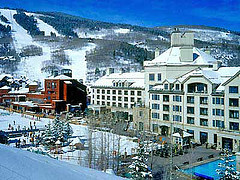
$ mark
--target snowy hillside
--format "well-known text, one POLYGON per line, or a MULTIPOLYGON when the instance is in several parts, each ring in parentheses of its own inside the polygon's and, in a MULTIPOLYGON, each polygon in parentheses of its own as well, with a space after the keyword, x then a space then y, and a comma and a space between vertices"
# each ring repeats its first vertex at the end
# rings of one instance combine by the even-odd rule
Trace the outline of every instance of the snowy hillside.
POLYGON ((123 179, 113 175, 106 174, 106 173, 83 167, 70 164, 53 159, 52 158, 25 151, 15 148, 0 144, 0 179, 4 180, 8 179, 15 180, 63 180, 67 179, 69 180, 84 179, 88 180, 107 179, 112 180, 123 179))
MULTIPOLYGON (((121 67, 128 71, 141 71, 143 60, 152 60, 154 56, 154 50, 158 47, 162 53, 170 47, 170 35, 175 27, 173 26, 154 28, 141 27, 127 24, 118 24, 96 21, 66 14, 51 12, 27 12, 20 10, 0 9, 0 14, 7 19, 7 23, 1 19, 0 24, 6 27, 9 25, 11 28, 10 34, 1 35, 5 38, 0 39, 0 56, 14 56, 17 62, 0 62, 4 66, 0 66, 0 72, 5 72, 18 75, 19 76, 23 75, 28 77, 32 80, 38 80, 42 82, 44 78, 51 75, 54 70, 60 70, 64 68, 72 68, 73 78, 81 79, 85 82, 90 84, 106 73, 107 67, 111 67, 118 71, 121 67), (30 19, 34 19, 35 22, 28 24, 16 19, 16 15, 23 16, 23 14, 30 19), (33 34, 30 29, 34 27, 38 34, 33 34), (34 48, 39 49, 38 53, 34 52, 34 48), (6 40, 9 42, 6 47, 6 40)), ((240 50, 240 33, 234 32, 223 29, 203 26, 178 26, 180 31, 186 31, 190 30, 195 32, 195 46, 203 50, 207 47, 211 52, 212 56, 230 66, 239 66, 240 50)))

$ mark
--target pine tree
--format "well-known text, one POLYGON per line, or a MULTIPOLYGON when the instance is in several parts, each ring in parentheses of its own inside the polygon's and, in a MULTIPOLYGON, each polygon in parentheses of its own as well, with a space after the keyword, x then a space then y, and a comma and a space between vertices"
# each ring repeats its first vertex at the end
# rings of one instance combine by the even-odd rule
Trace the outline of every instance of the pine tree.
POLYGON ((49 122, 46 127, 46 129, 42 137, 41 138, 41 144, 45 145, 46 146, 50 146, 55 144, 55 142, 51 126, 51 123, 49 122))
POLYGON ((129 167, 129 174, 130 174, 132 179, 143 179, 152 178, 152 173, 147 164, 146 165, 148 153, 146 152, 146 148, 143 143, 139 143, 138 152, 138 154, 134 157, 132 158, 133 160, 132 164, 129 167))
POLYGON ((240 179, 240 174, 239 172, 235 170, 234 165, 235 167, 234 162, 236 160, 232 159, 232 155, 230 151, 228 149, 224 149, 222 153, 223 158, 222 156, 221 160, 224 162, 218 164, 219 169, 216 169, 216 171, 218 174, 220 178, 218 179, 223 180, 236 180, 240 179))

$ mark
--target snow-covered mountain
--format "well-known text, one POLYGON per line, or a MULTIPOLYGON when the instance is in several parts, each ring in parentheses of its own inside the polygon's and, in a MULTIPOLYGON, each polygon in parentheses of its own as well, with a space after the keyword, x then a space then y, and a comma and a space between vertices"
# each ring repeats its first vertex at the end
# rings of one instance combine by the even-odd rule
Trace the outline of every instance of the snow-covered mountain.
MULTIPOLYGON (((171 32, 176 28, 171 26, 167 27, 149 28, 124 24, 115 24, 91 20, 61 13, 47 12, 29 12, 21 10, 0 9, 0 71, 3 72, 26 76, 33 80, 37 80, 41 81, 52 73, 53 70, 72 69, 73 73, 73 78, 82 79, 87 83, 94 81, 105 73, 107 67, 112 67, 116 69, 124 68, 128 71, 136 71, 141 70, 143 61, 152 59, 154 50, 157 46, 163 53, 170 45, 169 37, 171 32)), ((223 61, 229 65, 239 66, 240 48, 240 33, 229 31, 224 29, 201 26, 177 26, 182 31, 190 30, 195 32, 195 43, 198 48, 211 50, 211 53, 214 57, 223 61)))

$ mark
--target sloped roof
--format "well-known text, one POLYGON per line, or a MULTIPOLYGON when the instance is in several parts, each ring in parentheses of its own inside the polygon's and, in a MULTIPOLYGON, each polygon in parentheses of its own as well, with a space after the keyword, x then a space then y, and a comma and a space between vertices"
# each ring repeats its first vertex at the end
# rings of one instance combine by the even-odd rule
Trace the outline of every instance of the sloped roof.
POLYGON ((180 47, 171 47, 163 53, 151 61, 148 61, 152 64, 156 63, 157 64, 189 64, 198 65, 211 64, 215 61, 217 60, 213 58, 213 57, 197 48, 193 47, 193 61, 191 62, 181 62, 180 55, 180 47))
POLYGON ((0 90, 7 90, 11 89, 11 88, 5 85, 6 86, 1 87, 0 90))
POLYGON ((67 80, 71 79, 72 79, 72 78, 65 75, 61 75, 54 77, 52 76, 46 79, 57 79, 64 80, 67 79, 65 80, 69 79, 67 80))
POLYGON ((143 88, 144 88, 144 73, 142 72, 132 72, 130 73, 115 73, 108 75, 106 75, 97 80, 93 85, 94 86, 113 86, 113 81, 119 82, 117 81, 123 81, 121 82, 127 81, 131 83, 130 87, 143 88))

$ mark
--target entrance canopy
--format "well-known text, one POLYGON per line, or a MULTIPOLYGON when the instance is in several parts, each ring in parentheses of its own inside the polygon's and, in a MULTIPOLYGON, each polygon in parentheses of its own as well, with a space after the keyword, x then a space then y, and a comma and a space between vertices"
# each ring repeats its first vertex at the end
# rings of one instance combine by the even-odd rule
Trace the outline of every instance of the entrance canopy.
MULTIPOLYGON (((185 131, 183 131, 183 137, 183 138, 188 137, 192 137, 193 135, 185 131)), ((171 136, 176 137, 182 138, 182 135, 181 137, 180 133, 175 133, 171 136)))

